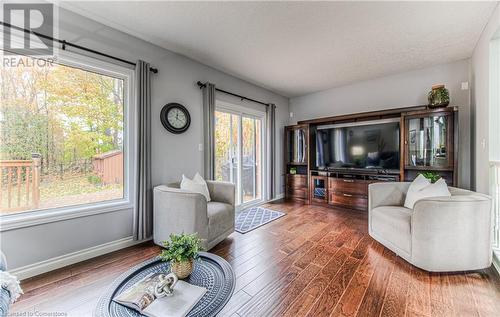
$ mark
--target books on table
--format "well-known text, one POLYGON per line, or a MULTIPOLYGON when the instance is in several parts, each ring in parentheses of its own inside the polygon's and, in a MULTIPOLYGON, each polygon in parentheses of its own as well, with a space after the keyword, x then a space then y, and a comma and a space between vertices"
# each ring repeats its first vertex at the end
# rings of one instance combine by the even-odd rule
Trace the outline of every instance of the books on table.
POLYGON ((180 280, 175 284, 173 295, 159 298, 156 297, 154 290, 156 285, 159 281, 159 275, 162 273, 153 273, 120 294, 112 300, 129 308, 136 310, 142 314, 151 317, 185 317, 189 312, 203 296, 207 292, 206 288, 190 284, 184 281, 180 280))

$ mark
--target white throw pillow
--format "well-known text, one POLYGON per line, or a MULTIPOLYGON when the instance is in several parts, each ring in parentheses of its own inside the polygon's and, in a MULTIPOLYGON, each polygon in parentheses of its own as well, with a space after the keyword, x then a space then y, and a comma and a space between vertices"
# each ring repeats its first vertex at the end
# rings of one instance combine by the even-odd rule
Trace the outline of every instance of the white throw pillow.
POLYGON ((442 178, 432 184, 428 179, 421 175, 419 175, 412 183, 409 188, 406 197, 404 205, 407 208, 412 209, 417 201, 425 198, 436 197, 449 197, 452 195, 449 191, 446 183, 444 179, 442 178))
POLYGON ((188 178, 183 174, 182 176, 182 180, 180 186, 181 189, 190 191, 202 194, 206 198, 207 202, 210 202, 211 200, 207 184, 205 180, 198 174, 200 173, 196 173, 196 174, 192 180, 188 178))
POLYGON ((411 209, 416 201, 417 197, 419 191, 428 186, 431 184, 431 181, 423 176, 424 175, 419 174, 413 181, 410 185, 407 192, 405 201, 404 206, 411 209))

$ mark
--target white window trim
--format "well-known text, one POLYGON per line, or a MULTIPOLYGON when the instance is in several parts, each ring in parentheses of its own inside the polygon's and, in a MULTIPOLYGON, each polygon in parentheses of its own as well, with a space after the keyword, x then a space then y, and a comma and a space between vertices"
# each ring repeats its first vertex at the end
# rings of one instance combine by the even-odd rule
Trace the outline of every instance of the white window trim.
POLYGON ((493 264, 498 273, 500 273, 500 192, 498 174, 500 155, 500 139, 498 136, 499 129, 495 120, 500 114, 498 107, 500 100, 498 89, 500 85, 500 73, 498 69, 500 65, 500 28, 490 41, 489 54, 490 69, 489 78, 489 141, 490 179, 490 194, 493 199, 493 239, 492 243, 493 247, 493 264))
POLYGON ((135 79, 135 74, 133 69, 100 60, 86 56, 65 51, 59 51, 56 62, 67 66, 80 68, 87 71, 91 71, 110 76, 124 80, 124 142, 123 146, 124 156, 124 197, 121 199, 56 208, 35 210, 5 215, 0 216, 0 232, 43 224, 65 220, 124 210, 129 210, 133 211, 136 207, 135 201, 136 186, 135 182, 137 170, 135 164, 135 158, 137 139, 136 124, 135 79))
MULTIPOLYGON (((268 167, 267 156, 267 133, 265 125, 266 123, 266 112, 251 108, 244 107, 239 105, 220 100, 216 100, 216 105, 215 110, 242 116, 243 117, 259 119, 261 120, 261 144, 262 148, 261 153, 262 170, 261 191, 261 198, 242 203, 236 206, 236 211, 239 211, 249 207, 256 206, 266 202, 267 184, 268 167)), ((238 196, 242 190, 238 190, 238 196)), ((242 132, 238 131, 240 137, 242 132)))

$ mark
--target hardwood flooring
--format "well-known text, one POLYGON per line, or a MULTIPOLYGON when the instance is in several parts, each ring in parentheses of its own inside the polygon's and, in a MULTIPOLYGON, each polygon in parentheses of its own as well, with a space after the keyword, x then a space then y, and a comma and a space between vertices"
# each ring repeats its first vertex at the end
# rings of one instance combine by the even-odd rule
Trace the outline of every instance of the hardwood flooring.
MULTIPOLYGON (((220 315, 236 317, 253 316, 500 316, 500 280, 492 268, 473 272, 448 274, 444 273, 429 273, 412 266, 369 237, 367 230, 367 213, 288 203, 270 204, 270 208, 286 211, 286 216, 246 234, 235 233, 211 250, 227 260, 232 266, 237 277, 236 286, 233 296, 220 315)), ((99 296, 118 275, 132 266, 158 254, 160 249, 151 243, 145 243, 60 269, 22 282, 25 294, 13 307, 12 312, 19 313, 28 312, 51 313, 64 313, 68 316, 91 316, 99 296)))

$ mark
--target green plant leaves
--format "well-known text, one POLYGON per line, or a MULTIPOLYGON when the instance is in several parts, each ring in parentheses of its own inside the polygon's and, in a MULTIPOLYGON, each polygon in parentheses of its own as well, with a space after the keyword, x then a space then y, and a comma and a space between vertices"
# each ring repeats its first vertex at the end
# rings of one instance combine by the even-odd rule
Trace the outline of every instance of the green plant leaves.
POLYGON ((168 241, 163 241, 163 245, 165 249, 161 252, 160 256, 163 261, 171 261, 178 262, 187 261, 193 259, 197 257, 199 251, 202 251, 201 242, 203 241, 198 237, 197 233, 189 234, 183 234, 185 233, 177 235, 171 234, 168 241))

